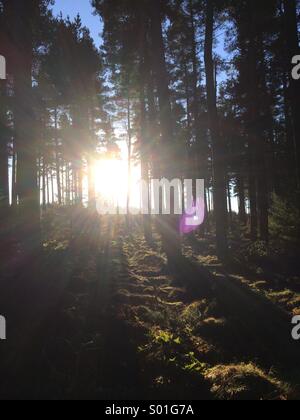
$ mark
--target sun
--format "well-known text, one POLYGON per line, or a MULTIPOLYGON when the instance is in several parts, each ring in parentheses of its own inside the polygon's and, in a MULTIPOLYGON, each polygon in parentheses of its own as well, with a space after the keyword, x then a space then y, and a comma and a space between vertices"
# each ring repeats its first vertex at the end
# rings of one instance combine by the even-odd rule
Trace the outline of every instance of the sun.
POLYGON ((139 187, 140 173, 140 165, 132 165, 131 175, 130 180, 128 174, 128 163, 127 159, 101 159, 96 163, 94 171, 95 177, 95 184, 96 194, 102 198, 121 208, 126 208, 127 202, 128 189, 130 188, 130 205, 134 207, 140 207, 140 191, 139 187))
POLYGON ((126 164, 124 161, 115 159, 104 159, 97 162, 95 170, 95 182, 96 192, 102 195, 108 199, 113 199, 114 197, 121 196, 125 193, 125 195, 127 194, 128 182, 128 176, 126 164))

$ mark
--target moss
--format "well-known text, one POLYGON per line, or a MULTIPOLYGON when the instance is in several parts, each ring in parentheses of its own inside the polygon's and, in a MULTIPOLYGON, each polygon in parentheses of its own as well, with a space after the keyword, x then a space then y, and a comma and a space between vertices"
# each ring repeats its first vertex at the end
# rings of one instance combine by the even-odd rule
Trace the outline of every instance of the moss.
POLYGON ((157 303, 157 299, 155 296, 149 295, 137 294, 131 293, 127 290, 119 290, 117 294, 115 296, 115 300, 120 303, 128 304, 133 305, 138 305, 136 306, 154 303, 155 304, 157 303))
POLYGON ((249 364, 229 365, 218 365, 208 370, 207 371, 205 377, 211 384, 211 391, 216 399, 223 400, 260 400, 281 399, 285 398, 285 393, 283 384, 273 377, 269 375, 250 362, 249 364))
POLYGON ((218 260, 217 256, 213 255, 209 255, 205 256, 199 256, 198 259, 203 265, 217 265, 219 264, 219 260, 218 260))
POLYGON ((265 290, 269 289, 269 286, 267 282, 265 281, 260 281, 256 282, 250 285, 254 288, 260 290, 265 290))
POLYGON ((202 301, 197 301, 185 307, 182 313, 182 317, 183 321, 191 325, 195 325, 195 322, 197 325, 202 318, 204 312, 206 308, 206 301, 204 300, 202 301))
POLYGON ((300 315, 300 307, 296 307, 298 308, 294 308, 292 312, 293 314, 293 316, 297 316, 300 315))
POLYGON ((300 307, 300 296, 298 293, 288 304, 289 307, 295 308, 300 307))
POLYGON ((153 325, 162 325, 164 322, 164 315, 161 311, 157 311, 153 310, 148 307, 144 306, 138 306, 140 307, 136 307, 136 315, 143 321, 149 323, 153 325))
POLYGON ((268 295, 272 301, 278 304, 285 305, 283 306, 288 305, 288 303, 292 301, 295 296, 295 293, 290 290, 282 290, 284 291, 272 292, 268 294, 268 295))

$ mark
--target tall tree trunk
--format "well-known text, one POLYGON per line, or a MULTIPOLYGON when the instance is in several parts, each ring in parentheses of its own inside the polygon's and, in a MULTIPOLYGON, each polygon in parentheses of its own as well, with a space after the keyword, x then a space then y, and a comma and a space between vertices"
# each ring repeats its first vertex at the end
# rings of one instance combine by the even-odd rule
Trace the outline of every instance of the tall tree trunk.
POLYGON ((40 213, 39 198, 37 182, 37 164, 36 123, 34 113, 34 107, 35 103, 32 82, 33 41, 31 30, 31 17, 36 3, 32 0, 24 2, 12 0, 13 4, 14 17, 15 51, 14 82, 16 102, 15 103, 14 121, 15 127, 15 139, 18 156, 17 186, 19 201, 21 208, 20 214, 22 221, 21 238, 24 245, 28 252, 34 251, 39 247, 40 241, 40 213))
MULTIPOLYGON (((149 146, 149 164, 151 167, 151 173, 150 182, 151 178, 158 179, 162 177, 162 171, 160 159, 157 156, 157 151, 159 147, 160 137, 159 131, 158 116, 158 112, 156 106, 154 94, 155 92, 154 76, 151 68, 152 62, 152 55, 149 54, 146 58, 145 67, 147 71, 146 80, 147 102, 148 106, 147 125, 147 131, 149 146)), ((157 209, 162 202, 162 199, 160 199, 160 204, 155 202, 156 197, 153 197, 153 205, 157 209)), ((155 221, 157 225, 158 219, 159 218, 155 217, 155 221)), ((149 49, 152 50, 152 43, 149 49)), ((150 190, 151 188, 151 181, 150 183, 150 190)))
MULTIPOLYGON (((178 159, 175 145, 173 141, 173 126, 171 114, 170 94, 169 89, 165 57, 165 50, 162 27, 162 0, 157 0, 157 7, 152 7, 150 12, 151 14, 151 26, 152 46, 156 52, 153 56, 153 67, 155 75, 159 101, 159 114, 160 120, 161 142, 160 148, 161 156, 160 160, 163 174, 170 182, 179 175, 176 171, 176 163, 178 159)), ((175 204, 175 193, 172 188, 171 195, 171 215, 161 217, 161 230, 164 249, 167 255, 169 266, 171 270, 175 270, 182 254, 180 237, 179 232, 179 218, 174 214, 175 204)))
POLYGON ((48 164, 45 168, 46 174, 46 183, 47 201, 46 203, 48 207, 50 203, 50 188, 49 184, 50 186, 49 179, 49 169, 48 164))
POLYGON ((298 188, 300 185, 300 109, 299 105, 300 91, 300 85, 299 81, 293 79, 292 74, 292 67, 293 69, 292 60, 293 56, 300 55, 298 26, 297 17, 296 0, 284 0, 284 21, 286 45, 286 64, 290 79, 289 94, 292 114, 293 128, 294 145, 296 160, 296 166, 297 180, 298 188))
POLYGON ((70 170, 70 166, 69 162, 66 162, 66 202, 67 206, 70 206, 71 202, 71 182, 70 175, 71 177, 70 170))
POLYGON ((95 176, 95 166, 94 160, 91 154, 90 154, 87 159, 88 179, 88 203, 89 207, 92 211, 96 209, 96 197, 95 176))
POLYGON ((82 205, 83 203, 83 163, 81 160, 80 165, 80 166, 78 170, 78 204, 82 205))
POLYGON ((127 201, 126 205, 127 217, 127 223, 129 227, 130 219, 130 211, 131 189, 131 183, 132 161, 132 134, 131 113, 131 109, 130 94, 128 91, 127 106, 127 137, 128 135, 127 142, 128 157, 127 176, 128 180, 127 193, 127 201))
POLYGON ((185 88, 186 106, 187 126, 188 135, 189 141, 192 137, 192 125, 191 108, 191 104, 189 80, 189 75, 187 65, 185 62, 184 66, 184 70, 185 88))
POLYGON ((17 198, 16 179, 16 173, 17 161, 15 149, 15 145, 13 142, 12 161, 12 172, 11 191, 12 199, 12 207, 15 208, 17 207, 17 198))
POLYGON ((211 199, 210 188, 207 188, 207 193, 208 209, 208 213, 210 214, 212 209, 211 208, 211 199))
POLYGON ((56 171, 57 191, 58 202, 60 206, 62 204, 61 187, 61 178, 60 157, 59 151, 58 130, 58 112, 57 108, 55 108, 54 112, 55 128, 54 126, 55 132, 55 159, 56 171))
POLYGON ((239 217, 240 223, 243 225, 247 225, 246 206, 245 189, 244 178, 242 175, 238 174, 237 179, 237 187, 238 199, 239 213, 239 217))
POLYGON ((197 154, 196 159, 198 167, 197 176, 202 179, 206 180, 207 176, 207 146, 204 142, 206 138, 201 131, 200 110, 200 100, 199 95, 198 84, 201 80, 201 74, 199 70, 200 65, 197 54, 196 27, 194 11, 193 4, 192 0, 189 0, 189 8, 191 31, 191 46, 192 68, 192 85, 193 93, 192 110, 194 123, 196 142, 197 154))
POLYGON ((52 167, 50 172, 51 188, 51 203, 52 205, 55 204, 55 199, 54 182, 54 176, 52 167))
MULTIPOLYGON (((290 165, 286 165, 287 169, 287 175, 291 180, 291 190, 295 188, 298 183, 297 166, 297 160, 295 150, 295 142, 293 125, 293 121, 291 111, 291 104, 289 94, 289 77, 286 72, 283 72, 282 78, 284 105, 285 129, 286 144, 287 154, 287 160, 290 165), (295 179, 295 182, 292 180, 295 179)), ((277 169, 276 160, 276 146, 274 143, 273 150, 273 183, 274 187, 273 189, 276 194, 280 193, 278 184, 278 180, 276 180, 277 169)))
POLYGON ((258 222, 257 201, 257 191, 256 184, 255 161, 255 156, 252 150, 251 149, 253 149, 254 148, 250 146, 250 152, 249 173, 249 190, 250 212, 250 232, 251 238, 253 241, 257 240, 258 230, 258 222))
MULTIPOLYGON (((262 241, 269 242, 269 216, 268 212, 269 206, 267 175, 265 158, 266 154, 263 146, 261 152, 259 153, 258 166, 258 201, 259 223, 260 238, 262 241)), ((264 142, 263 136, 260 142, 264 142)))
POLYGON ((258 212, 257 189, 257 152, 258 148, 257 144, 258 140, 257 125, 257 67, 257 61, 256 50, 255 35, 254 6, 252 2, 248 2, 249 33, 249 45, 247 57, 248 59, 249 76, 248 107, 249 121, 248 119, 249 141, 248 147, 249 153, 249 192, 250 208, 251 238, 253 241, 257 240, 258 232, 258 212))
POLYGON ((228 209, 230 221, 231 228, 232 227, 233 221, 232 201, 231 193, 231 189, 230 180, 228 176, 227 186, 228 204, 228 209))
MULTIPOLYGON (((250 198, 252 222, 251 230, 252 238, 255 240, 257 236, 257 227, 259 227, 260 237, 262 240, 268 242, 268 189, 266 165, 266 144, 265 133, 260 123, 260 104, 256 102, 266 93, 261 91, 266 87, 265 73, 265 69, 262 34, 256 32, 257 24, 256 19, 257 19, 255 3, 249 1, 249 49, 248 53, 249 65, 249 80, 250 78, 249 89, 248 103, 250 119, 249 121, 250 141, 249 149, 250 151, 251 166, 250 171, 250 198)), ((270 111, 264 109, 264 114, 270 111)))
POLYGON ((140 8, 140 35, 139 58, 140 61, 139 66, 139 79, 140 113, 140 136, 141 158, 141 176, 146 187, 146 191, 141 191, 142 197, 142 208, 144 212, 148 211, 148 214, 143 214, 143 226, 145 239, 149 242, 152 240, 151 219, 150 189, 149 174, 149 152, 150 148, 146 141, 151 141, 149 130, 147 130, 147 119, 146 106, 145 89, 146 91, 147 66, 149 58, 146 25, 146 17, 144 9, 140 8), (146 209, 146 204, 147 202, 148 209, 146 209))
POLYGON ((47 208, 46 207, 46 171, 45 154, 43 157, 42 175, 42 181, 43 179, 42 186, 42 201, 43 209, 47 208))
POLYGON ((207 0, 206 15, 205 55, 206 82, 207 86, 207 97, 209 121, 209 125, 212 143, 213 153, 214 190, 214 208, 216 223, 216 240, 218 256, 222 259, 227 257, 228 252, 227 233, 227 215, 226 192, 225 149, 220 132, 219 119, 217 109, 214 78, 215 80, 213 54, 214 15, 215 0, 207 0))
POLYGON ((92 209, 92 213, 96 211, 96 191, 95 166, 96 164, 94 154, 94 146, 97 142, 96 137, 95 139, 96 134, 95 119, 96 121, 95 110, 94 105, 91 105, 90 112, 90 130, 91 134, 90 141, 90 146, 88 152, 87 160, 88 172, 88 204, 91 211, 92 209))
POLYGON ((67 205, 66 194, 67 187, 66 178, 66 164, 63 158, 62 160, 61 173, 62 183, 61 188, 62 186, 62 203, 63 205, 67 205))
MULTIPOLYGON (((140 133, 141 139, 141 170, 142 180, 146 183, 147 187, 147 191, 143 192, 148 195, 147 196, 148 210, 148 214, 143 214, 143 222, 144 234, 145 238, 149 243, 152 239, 151 222, 151 202, 150 204, 151 198, 150 192, 149 171, 149 157, 147 152, 147 148, 145 136, 146 130, 146 119, 145 96, 144 92, 141 88, 140 96, 141 116, 141 135, 140 133)), ((147 198, 142 196, 142 200, 147 198)))
MULTIPOLYGON (((194 123, 194 128, 196 143, 196 154, 195 158, 196 166, 196 170, 193 175, 194 178, 207 180, 208 166, 207 168, 208 154, 207 156, 208 145, 204 143, 207 137, 201 128, 200 113, 200 102, 198 84, 201 80, 200 64, 197 53, 197 45, 196 24, 193 4, 192 0, 189 0, 189 13, 191 34, 190 32, 192 67, 192 88, 193 92, 192 111, 194 123)), ((203 235, 205 235, 206 223, 204 222, 198 231, 203 235)), ((207 198, 205 195, 205 212, 207 215, 208 207, 207 198)))

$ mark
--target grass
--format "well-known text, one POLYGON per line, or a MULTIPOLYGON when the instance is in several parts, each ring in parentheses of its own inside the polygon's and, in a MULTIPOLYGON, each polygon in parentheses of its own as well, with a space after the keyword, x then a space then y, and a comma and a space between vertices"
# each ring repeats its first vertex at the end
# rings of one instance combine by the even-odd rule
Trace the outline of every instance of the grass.
POLYGON ((288 387, 279 381, 271 375, 266 373, 258 367, 252 363, 245 364, 219 365, 207 370, 205 377, 211 384, 211 391, 215 398, 219 400, 282 400, 287 398, 288 387))
POLYGON ((245 248, 239 262, 251 261, 249 273, 240 271, 240 264, 224 267, 216 258, 210 236, 198 241, 196 237, 186 249, 188 270, 181 273, 180 288, 166 268, 166 260, 156 235, 156 246, 147 244, 138 229, 129 235, 120 222, 118 230, 112 223, 114 233, 110 233, 109 223, 102 226, 101 236, 91 244, 89 233, 74 237, 65 214, 57 225, 54 216, 48 218, 44 236, 43 261, 48 263, 38 269, 36 279, 27 284, 20 278, 21 288, 15 296, 12 282, 8 282, 8 296, 14 295, 22 305, 16 312, 21 337, 25 321, 31 338, 28 343, 15 341, 9 365, 13 371, 1 370, 2 375, 8 375, 7 390, 0 386, 0 395, 20 393, 57 398, 75 397, 125 399, 151 399, 283 400, 299 398, 300 374, 294 371, 294 359, 287 360, 289 353, 288 341, 290 324, 286 325, 286 335, 281 336, 278 312, 271 312, 270 301, 282 313, 281 308, 290 315, 300 313, 300 294, 285 281, 265 270, 270 253, 260 243, 249 251, 245 248), (38 314, 31 302, 25 299, 26 289, 38 286, 35 296, 42 311, 38 314), (38 317, 33 329, 29 313, 38 317), (20 377, 19 386, 15 387, 14 377, 20 377), (276 334, 278 339, 276 348, 272 341, 276 334), (59 231, 52 228, 60 225, 59 231), (21 320, 20 313, 26 314, 21 320))
MULTIPOLYGON (((242 327, 234 318, 224 316, 220 302, 214 298, 205 298, 188 302, 185 288, 177 288, 172 284, 172 278, 164 277, 162 282, 156 290, 157 301, 150 302, 146 292, 141 290, 139 302, 135 301, 135 295, 123 302, 132 309, 126 316, 132 317, 132 325, 137 327, 143 324, 144 332, 138 345, 141 363, 148 372, 147 376, 150 386, 161 392, 175 388, 175 378, 183 371, 185 380, 189 377, 191 383, 195 383, 195 375, 202 384, 202 391, 209 389, 209 398, 218 399, 236 400, 253 399, 257 400, 266 399, 288 399, 290 391, 284 380, 259 366, 252 359, 238 361, 241 356, 240 346, 244 349, 243 336, 239 339, 239 334, 242 327), (178 300, 176 306, 166 306, 175 296, 178 300)), ((130 272, 133 277, 128 280, 128 285, 135 281, 135 276, 141 274, 142 255, 149 252, 151 256, 151 269, 149 275, 143 274, 149 282, 155 281, 152 273, 162 269, 161 257, 154 258, 153 251, 147 250, 147 245, 143 243, 141 252, 137 253, 128 244, 124 245, 126 258, 129 262, 130 272)), ((283 291, 273 295, 278 305, 284 300, 290 304, 298 304, 298 299, 290 300, 295 295, 290 291, 283 291)), ((215 271, 216 257, 209 255, 202 259, 208 266, 212 265, 215 271)), ((259 280, 251 286, 257 290, 266 290, 266 282, 259 280)), ((249 342, 249 352, 251 355, 251 346, 257 344, 249 342)), ((191 395, 195 392, 190 388, 191 395)))

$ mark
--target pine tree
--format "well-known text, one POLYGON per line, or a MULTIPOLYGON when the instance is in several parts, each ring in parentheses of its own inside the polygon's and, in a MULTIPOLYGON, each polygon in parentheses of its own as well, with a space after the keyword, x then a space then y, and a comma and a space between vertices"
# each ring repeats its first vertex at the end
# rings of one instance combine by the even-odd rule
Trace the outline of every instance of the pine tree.
POLYGON ((217 251, 220 258, 226 258, 228 253, 227 234, 227 218, 226 195, 226 168, 224 140, 221 136, 219 119, 216 101, 216 89, 214 77, 215 71, 213 57, 213 46, 214 24, 214 19, 216 7, 214 0, 207 0, 206 9, 206 27, 205 50, 205 60, 207 87, 207 98, 209 122, 210 133, 212 138, 213 156, 214 186, 214 207, 216 222, 216 231, 217 251))

